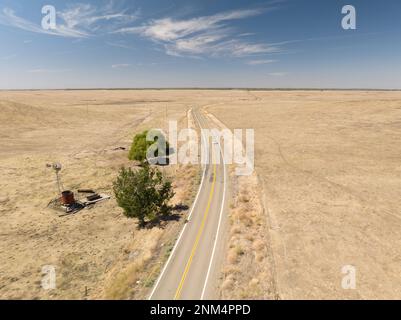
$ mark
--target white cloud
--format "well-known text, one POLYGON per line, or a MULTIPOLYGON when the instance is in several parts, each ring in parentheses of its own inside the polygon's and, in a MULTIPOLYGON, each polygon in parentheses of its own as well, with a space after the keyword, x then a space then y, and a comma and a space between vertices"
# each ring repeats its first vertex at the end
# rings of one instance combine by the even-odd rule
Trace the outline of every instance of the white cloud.
POLYGON ((106 44, 110 46, 126 49, 133 50, 131 49, 135 49, 135 47, 131 46, 128 45, 123 42, 113 42, 107 41, 106 44))
POLYGON ((46 30, 42 28, 40 24, 36 24, 16 15, 13 9, 5 8, 0 13, 0 24, 13 27, 27 31, 37 33, 64 37, 77 38, 86 38, 98 32, 109 32, 120 28, 124 25, 137 19, 139 11, 129 15, 125 10, 116 11, 114 8, 114 3, 113 1, 104 7, 98 7, 88 4, 78 4, 68 5, 65 10, 58 11, 56 29, 52 30, 46 30))
POLYGON ((251 60, 246 62, 246 64, 253 66, 255 66, 260 65, 273 63, 277 61, 278 60, 267 59, 263 59, 265 60, 251 60))
POLYGON ((135 33, 149 38, 153 40, 170 41, 185 37, 195 33, 207 30, 220 29, 221 27, 220 22, 237 19, 241 19, 260 14, 262 10, 236 10, 238 11, 233 11, 209 16, 199 17, 186 20, 175 20, 168 18, 153 20, 141 27, 124 28, 119 30, 120 33, 135 33))
POLYGON ((85 30, 88 32, 93 32, 102 29, 114 29, 119 28, 123 25, 131 22, 137 19, 140 11, 137 11, 133 14, 127 14, 127 10, 115 11, 113 2, 110 2, 110 4, 103 8, 99 8, 89 4, 77 4, 69 5, 64 11, 60 11, 58 15, 65 23, 68 28, 73 29, 80 29, 85 30))
POLYGON ((243 33, 241 34, 237 35, 240 37, 247 37, 255 35, 255 33, 243 33))
POLYGON ((213 52, 217 52, 217 42, 225 38, 227 36, 222 32, 206 32, 199 35, 194 36, 176 40, 172 42, 165 45, 166 52, 171 55, 194 54, 210 54, 212 50, 213 52))
POLYGON ((226 51, 232 52, 232 55, 238 57, 248 56, 258 54, 276 53, 281 51, 281 48, 277 46, 273 46, 268 44, 259 43, 255 44, 238 41, 233 40, 225 43, 222 49, 226 51))
POLYGON ((57 25, 57 28, 54 30, 46 30, 42 28, 42 27, 16 15, 12 9, 8 8, 4 8, 0 16, 0 23, 4 25, 10 26, 27 31, 44 34, 67 37, 86 37, 89 35, 84 32, 70 28, 64 25, 57 25))
POLYGON ((171 18, 166 18, 149 21, 141 26, 128 28, 122 28, 116 32, 127 34, 138 34, 155 42, 163 45, 167 54, 177 56, 187 55, 192 56, 204 55, 219 56, 223 56, 227 55, 237 57, 249 56, 259 54, 266 54, 280 51, 280 47, 262 43, 250 43, 238 38, 244 37, 244 33, 238 35, 238 37, 233 36, 233 29, 227 25, 227 21, 249 18, 263 13, 268 9, 250 9, 248 10, 240 10, 230 11, 208 16, 197 17, 185 20, 175 20, 171 18))
POLYGON ((272 46, 265 44, 254 44, 241 41, 236 39, 217 42, 212 40, 214 39, 210 37, 194 37, 186 40, 178 40, 173 43, 165 45, 167 54, 179 56, 187 53, 196 54, 205 54, 216 57, 220 56, 243 57, 255 55, 274 53, 281 51, 280 47, 272 46))

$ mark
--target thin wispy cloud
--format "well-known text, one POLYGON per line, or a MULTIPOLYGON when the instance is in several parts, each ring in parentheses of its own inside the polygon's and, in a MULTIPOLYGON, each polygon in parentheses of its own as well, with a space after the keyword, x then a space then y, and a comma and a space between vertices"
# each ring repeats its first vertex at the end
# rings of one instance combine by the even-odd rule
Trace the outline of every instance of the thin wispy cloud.
POLYGON ((281 47, 268 44, 264 43, 248 43, 237 40, 231 40, 233 41, 228 41, 222 44, 220 48, 222 52, 230 53, 236 57, 242 57, 247 56, 264 54, 275 53, 282 51, 281 47))
MULTIPOLYGON (((0 13, 0 20, 1 24, 36 33, 73 38, 79 40, 96 35, 113 33, 126 34, 134 34, 148 39, 160 45, 168 55, 197 57, 204 56, 220 56, 243 57, 281 52, 281 44, 256 43, 249 41, 246 37, 254 33, 238 33, 236 29, 229 24, 235 20, 248 19, 276 9, 275 6, 253 9, 248 9, 227 11, 211 15, 181 19, 166 18, 149 20, 138 26, 129 26, 140 17, 140 10, 129 11, 116 6, 116 1, 111 1, 104 6, 97 6, 87 3, 68 4, 63 10, 57 12, 57 21, 56 28, 52 30, 44 30, 39 23, 34 23, 16 14, 13 9, 5 8, 0 13)), ((128 44, 115 42, 107 42, 107 44, 127 49, 133 49, 128 44)))
POLYGON ((62 24, 57 25, 56 29, 52 30, 45 30, 38 24, 33 23, 23 18, 16 15, 13 9, 8 8, 4 8, 0 16, 0 23, 4 25, 14 27, 23 30, 35 33, 45 34, 66 37, 86 37, 90 35, 82 31, 70 28, 62 24))
POLYGON ((125 9, 118 11, 114 6, 114 2, 110 2, 106 7, 97 7, 90 4, 73 4, 68 6, 65 10, 58 13, 58 16, 64 21, 66 26, 70 29, 77 30, 88 33, 88 34, 95 33, 100 30, 104 32, 109 32, 121 27, 121 26, 134 21, 139 17, 139 10, 137 10, 132 14, 128 14, 127 10, 125 9))
POLYGON ((251 60, 246 62, 246 64, 253 66, 257 66, 259 65, 270 64, 278 61, 276 60, 268 59, 265 59, 261 60, 251 60))
POLYGON ((224 12, 212 15, 180 20, 169 18, 158 19, 149 21, 140 26, 125 28, 121 28, 117 33, 128 34, 136 34, 155 42, 163 46, 167 54, 175 56, 198 56, 202 55, 217 56, 230 56, 239 57, 279 52, 281 47, 262 43, 251 43, 243 40, 244 33, 235 36, 235 29, 228 25, 230 21, 250 18, 264 13, 275 8, 254 9, 238 10, 224 12))
POLYGON ((87 38, 93 35, 101 33, 108 33, 136 20, 139 14, 138 10, 131 14, 124 10, 116 11, 113 0, 107 6, 99 7, 89 4, 70 4, 63 10, 57 12, 57 21, 55 29, 47 30, 42 28, 40 22, 36 23, 30 21, 16 14, 14 10, 10 8, 4 7, 0 13, 0 24, 35 33, 72 38, 87 38))
POLYGON ((247 37, 255 35, 255 33, 243 33, 241 34, 237 35, 240 37, 247 37))
POLYGON ((262 13, 261 10, 238 10, 236 11, 232 11, 209 16, 200 17, 184 20, 175 20, 171 18, 167 18, 152 20, 144 25, 139 27, 122 28, 117 32, 124 33, 136 33, 153 40, 168 41, 176 40, 198 32, 209 30, 221 29, 221 22, 238 19, 242 19, 260 14, 262 13))
POLYGON ((122 42, 113 42, 107 41, 106 44, 110 46, 115 47, 121 48, 129 50, 134 50, 135 48, 135 47, 128 45, 122 42))

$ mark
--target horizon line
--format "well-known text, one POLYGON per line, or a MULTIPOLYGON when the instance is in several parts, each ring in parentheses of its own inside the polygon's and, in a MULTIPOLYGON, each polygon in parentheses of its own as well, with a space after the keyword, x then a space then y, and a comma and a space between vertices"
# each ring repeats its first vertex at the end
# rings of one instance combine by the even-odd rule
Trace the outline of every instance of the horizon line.
POLYGON ((324 87, 320 88, 316 87, 303 88, 301 87, 297 88, 275 87, 277 88, 254 87, 114 87, 94 87, 92 88, 43 88, 7 89, 0 89, 0 92, 9 91, 90 91, 103 90, 114 91, 122 90, 120 91, 139 90, 231 90, 274 91, 401 91, 401 88, 338 88, 324 87))

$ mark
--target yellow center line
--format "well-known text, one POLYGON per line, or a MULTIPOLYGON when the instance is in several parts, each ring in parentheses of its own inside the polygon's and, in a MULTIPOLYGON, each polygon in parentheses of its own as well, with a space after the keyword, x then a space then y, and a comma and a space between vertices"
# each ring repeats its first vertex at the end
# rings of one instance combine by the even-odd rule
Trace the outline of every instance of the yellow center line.
POLYGON ((193 260, 201 235, 202 235, 205 224, 210 208, 214 192, 216 179, 216 164, 214 164, 213 171, 213 179, 212 186, 210 192, 207 206, 202 221, 200 228, 198 231, 196 239, 191 251, 191 254, 186 265, 185 269, 178 287, 175 294, 174 299, 175 300, 179 299, 181 295, 182 288, 193 260))

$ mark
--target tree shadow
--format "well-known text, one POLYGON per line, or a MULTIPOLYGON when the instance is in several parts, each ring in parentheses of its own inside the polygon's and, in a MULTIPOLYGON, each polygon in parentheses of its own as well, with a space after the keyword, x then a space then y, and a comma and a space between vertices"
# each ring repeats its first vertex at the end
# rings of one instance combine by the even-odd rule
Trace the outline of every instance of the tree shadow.
POLYGON ((175 211, 180 212, 185 211, 189 209, 189 206, 181 203, 179 204, 178 204, 173 207, 173 211, 175 211))
POLYGON ((151 229, 155 227, 158 227, 164 229, 170 221, 179 221, 182 217, 182 212, 188 210, 190 206, 180 203, 171 208, 171 214, 163 215, 153 220, 145 222, 145 226, 139 227, 139 229, 143 228, 147 229, 151 229))
POLYGON ((159 228, 163 229, 167 226, 168 222, 173 221, 179 221, 181 218, 183 216, 177 213, 172 213, 172 214, 159 217, 156 219, 146 222, 143 228, 147 229, 151 229, 155 227, 159 227, 159 228))

